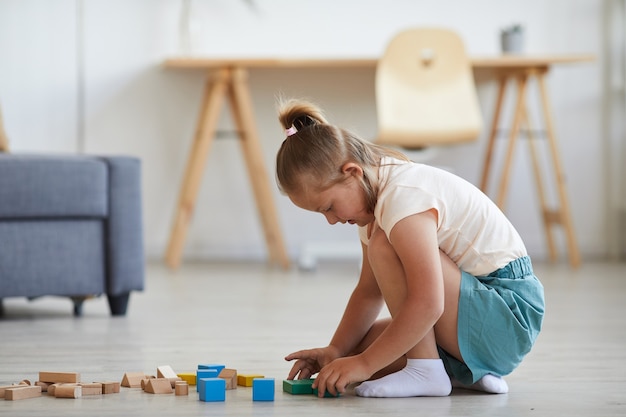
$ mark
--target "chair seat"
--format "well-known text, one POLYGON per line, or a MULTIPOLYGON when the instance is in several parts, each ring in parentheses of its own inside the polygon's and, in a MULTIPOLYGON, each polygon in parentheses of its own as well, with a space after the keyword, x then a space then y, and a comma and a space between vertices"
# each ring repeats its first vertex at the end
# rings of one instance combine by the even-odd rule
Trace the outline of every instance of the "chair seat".
POLYGON ((108 213, 108 172, 106 163, 103 159, 80 156, 58 156, 27 154, 0 154, 0 218, 9 219, 84 217, 105 217, 108 213))

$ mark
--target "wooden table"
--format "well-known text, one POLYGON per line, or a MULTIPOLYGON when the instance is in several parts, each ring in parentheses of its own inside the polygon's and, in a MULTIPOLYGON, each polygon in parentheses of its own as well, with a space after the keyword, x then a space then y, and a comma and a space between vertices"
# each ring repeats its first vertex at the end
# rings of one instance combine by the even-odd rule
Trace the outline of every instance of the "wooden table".
MULTIPOLYGON (((290 263, 281 232, 267 172, 263 162, 247 78, 247 69, 289 69, 376 68, 377 58, 352 59, 268 59, 264 58, 238 59, 189 58, 168 58, 163 65, 169 69, 199 69, 207 71, 207 79, 192 147, 190 151, 166 254, 166 262, 171 267, 179 266, 188 227, 198 194, 201 179, 211 145, 216 133, 218 120, 225 98, 229 100, 263 227, 270 260, 286 268, 290 263)), ((536 79, 541 97, 545 129, 550 148, 559 200, 559 208, 549 209, 545 195, 544 182, 533 141, 529 140, 537 188, 539 195, 550 258, 555 261, 557 254, 551 229, 554 224, 565 228, 570 262, 573 267, 579 266, 580 258, 572 221, 544 77, 552 65, 591 61, 595 57, 585 54, 573 55, 508 55, 485 57, 475 57, 471 59, 474 70, 491 70, 499 81, 498 93, 481 180, 481 188, 486 192, 492 170, 492 157, 503 107, 505 93, 509 83, 515 83, 517 94, 513 119, 508 138, 508 146, 495 201, 503 210, 509 181, 516 141, 523 126, 532 132, 526 104, 526 95, 530 79, 536 79)))

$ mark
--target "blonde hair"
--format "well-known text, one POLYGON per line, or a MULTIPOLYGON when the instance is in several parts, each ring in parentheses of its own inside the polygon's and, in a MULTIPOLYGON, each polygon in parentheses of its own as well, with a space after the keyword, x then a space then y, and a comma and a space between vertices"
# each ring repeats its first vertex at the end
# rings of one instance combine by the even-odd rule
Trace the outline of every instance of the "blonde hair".
POLYGON ((278 118, 285 131, 293 127, 298 131, 290 134, 283 142, 276 156, 276 173, 279 189, 286 194, 292 194, 313 187, 314 190, 321 191, 344 180, 342 168, 348 162, 357 163, 363 170, 362 186, 365 192, 368 209, 372 212, 377 201, 378 185, 375 179, 382 156, 392 156, 399 159, 407 160, 406 156, 399 152, 364 140, 344 129, 329 124, 320 108, 309 101, 293 99, 279 103, 278 118))

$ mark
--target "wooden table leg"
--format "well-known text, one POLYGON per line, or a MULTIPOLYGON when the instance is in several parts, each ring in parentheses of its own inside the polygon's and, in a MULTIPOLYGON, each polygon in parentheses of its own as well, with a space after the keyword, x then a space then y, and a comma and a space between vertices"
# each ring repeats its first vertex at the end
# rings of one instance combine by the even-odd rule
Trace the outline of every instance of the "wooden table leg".
POLYGON ((528 74, 523 73, 518 76, 517 81, 517 97, 513 122, 512 129, 509 135, 508 147, 503 168, 501 179, 497 196, 496 203, 503 211, 504 210, 505 202, 512 164, 515 145, 518 137, 523 111, 523 109, 527 87, 528 74))
POLYGON ((184 178, 182 182, 176 213, 172 227, 168 247, 166 253, 166 264, 174 269, 179 266, 189 223, 192 217, 202 177, 212 142, 214 138, 219 116, 231 77, 230 73, 226 68, 209 75, 206 85, 194 139, 188 158, 184 178))
POLYGON ((247 83, 247 73, 244 69, 238 68, 233 70, 233 76, 230 90, 232 113, 239 131, 242 148, 249 175, 263 227, 271 261, 279 263, 285 268, 289 267, 290 261, 284 244, 267 172, 263 160, 263 156, 253 114, 253 107, 247 83))
POLYGON ((0 110, 0 152, 7 152, 9 151, 8 140, 4 128, 2 115, 1 108, 0 110))
POLYGON ((522 121, 528 131, 528 135, 527 142, 529 146, 536 186, 541 207, 542 218, 549 252, 550 261, 556 261, 557 253, 551 227, 552 223, 552 215, 553 211, 549 209, 546 197, 541 166, 538 153, 535 146, 535 138, 527 109, 524 106, 523 110, 522 121))
POLYGON ((554 220, 559 222, 565 229, 570 261, 571 265, 576 268, 580 265, 581 261, 574 230, 566 189, 565 184, 565 175, 559 157, 559 153, 552 119, 547 91, 545 84, 545 75, 548 71, 541 71, 537 76, 545 121, 548 142, 550 146, 552 161, 555 173, 560 205, 559 214, 554 220))
POLYGON ((498 133, 498 129, 505 90, 507 85, 508 77, 502 75, 499 80, 497 98, 489 137, 480 185, 481 190, 486 194, 489 185, 490 169, 491 171, 493 152, 498 133))

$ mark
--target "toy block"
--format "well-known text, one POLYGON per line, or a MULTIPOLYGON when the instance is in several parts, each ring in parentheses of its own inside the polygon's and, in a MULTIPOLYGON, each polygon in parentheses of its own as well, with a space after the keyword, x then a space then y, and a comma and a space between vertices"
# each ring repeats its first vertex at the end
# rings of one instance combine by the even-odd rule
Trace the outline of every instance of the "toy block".
POLYGON ((184 381, 185 381, 190 385, 196 385, 196 374, 194 373, 180 373, 176 375, 184 381))
POLYGON ((161 366, 157 367, 157 378, 166 378, 171 381, 170 382, 173 389, 176 381, 180 381, 181 379, 172 368, 171 366, 167 365, 164 366, 161 366))
MULTIPOLYGON (((199 368, 196 372, 196 381, 197 381, 201 378, 217 378, 220 372, 215 369, 203 368, 199 368)), ((198 392, 199 392, 199 384, 198 382, 196 387, 198 392)))
POLYGON ((82 396, 97 395, 102 395, 103 391, 103 388, 101 383, 79 383, 81 384, 77 384, 82 387, 82 396))
POLYGON ((175 395, 178 396, 184 396, 188 395, 189 391, 189 384, 185 381, 176 381, 175 386, 175 395))
POLYGON ((199 397, 200 401, 208 402, 212 402, 225 401, 226 383, 225 379, 217 378, 198 378, 199 397))
POLYGON ((289 393, 293 395, 312 394, 313 392, 312 385, 315 379, 301 379, 299 380, 283 380, 283 391, 289 393))
POLYGON ((166 378, 152 378, 154 379, 149 379, 146 385, 145 391, 149 393, 156 394, 169 394, 173 392, 170 380, 166 378))
MULTIPOLYGON (((324 398, 336 398, 340 396, 340 395, 338 392, 336 396, 331 394, 327 391, 325 391, 324 396, 324 398)), ((312 393, 314 394, 312 395, 318 396, 319 392, 317 388, 315 388, 312 393)))
POLYGON ((11 387, 5 388, 4 396, 5 400, 18 400, 39 397, 43 394, 40 386, 17 385, 11 387))
POLYGON ((106 394, 119 393, 120 391, 120 382, 114 381, 107 381, 105 382, 99 382, 100 385, 101 383, 102 389, 102 394, 106 394))
POLYGON ((132 388, 136 388, 141 387, 141 381, 147 377, 143 372, 128 372, 125 373, 121 382, 121 386, 126 387, 132 388))
POLYGON ((62 384, 54 383, 56 384, 52 384, 47 387, 47 392, 49 396, 55 396, 55 391, 58 386, 62 384))
POLYGON ((254 378, 253 381, 253 401, 274 401, 275 391, 275 378, 254 378))
POLYGON ((51 383, 76 383, 80 382, 80 374, 73 372, 39 372, 39 381, 51 383))
POLYGON ((221 372, 221 370, 225 368, 225 365, 221 364, 199 364, 197 367, 197 369, 213 369, 217 371, 217 373, 221 372))
POLYGON ((78 398, 82 397, 82 388, 80 385, 72 384, 59 384, 54 391, 55 398, 78 398))
POLYGON ((36 381, 35 384, 35 386, 39 386, 42 388, 42 392, 46 392, 48 391, 48 387, 53 384, 45 382, 40 381, 36 381))
POLYGON ((264 375, 250 374, 246 375, 240 374, 237 377, 237 382, 239 386, 252 387, 253 383, 254 378, 264 378, 264 375))
POLYGON ((147 378, 142 379, 140 385, 141 389, 144 390, 145 390, 147 384, 150 379, 153 379, 149 377, 145 377, 147 378))
POLYGON ((237 371, 233 369, 224 368, 219 374, 218 377, 226 380, 226 389, 228 390, 237 388, 237 371))

